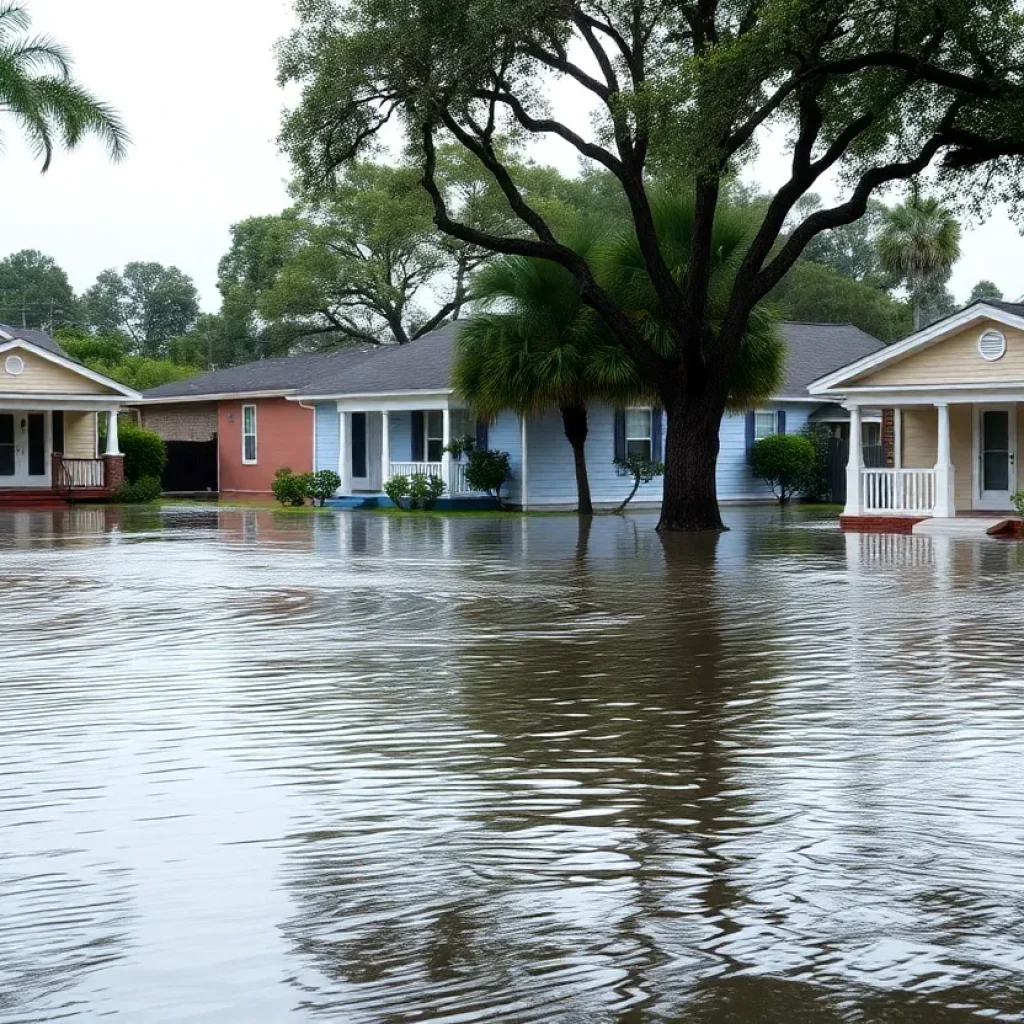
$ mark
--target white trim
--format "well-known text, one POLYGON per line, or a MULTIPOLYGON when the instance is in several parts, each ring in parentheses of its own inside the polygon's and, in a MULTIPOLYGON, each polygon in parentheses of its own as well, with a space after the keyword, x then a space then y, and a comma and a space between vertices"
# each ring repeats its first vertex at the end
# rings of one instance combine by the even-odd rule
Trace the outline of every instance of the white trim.
POLYGON ((63 411, 102 412, 110 409, 112 396, 108 396, 107 400, 102 402, 86 397, 71 398, 33 395, 31 397, 2 394, 0 398, 0 409, 7 411, 15 410, 44 411, 57 409, 63 411))
POLYGON ((842 406, 849 409, 855 406, 862 408, 866 405, 885 407, 935 405, 940 402, 951 404, 999 404, 1024 402, 1024 384, 1018 385, 1005 385, 989 389, 982 386, 971 386, 944 391, 939 389, 918 392, 907 390, 893 390, 882 392, 873 392, 869 395, 859 392, 849 392, 842 406))
POLYGON ((23 399, 38 402, 45 402, 51 406, 56 405, 61 408, 66 408, 68 403, 74 402, 107 408, 113 403, 119 406, 131 403, 131 399, 117 395, 52 393, 28 392, 6 392, 0 391, 0 400, 18 401, 23 399))
POLYGON ((830 390, 867 372, 896 361, 909 354, 932 344, 979 320, 992 320, 1009 327, 1024 330, 1024 317, 1008 313, 995 307, 982 303, 970 306, 896 343, 846 366, 811 383, 807 388, 811 395, 827 394, 830 390))
MULTIPOLYGON (((66 357, 57 354, 23 339, 16 338, 0 344, 0 355, 15 348, 24 348, 37 356, 73 372, 94 382, 102 385, 133 401, 140 401, 143 395, 66 357)), ((109 401, 110 396, 104 396, 109 401)))
POLYGON ((1007 343, 1005 334, 1001 331, 992 328, 982 331, 978 338, 977 346, 979 355, 987 362, 995 362, 1001 359, 1005 356, 1007 349, 1007 343), (999 347, 998 353, 991 355, 986 355, 983 345, 986 339, 995 340, 999 347))
POLYGON ((279 390, 213 393, 201 395, 143 397, 139 404, 145 405, 170 404, 180 404, 227 401, 282 397, 291 400, 298 400, 291 397, 296 389, 279 390))
POLYGON ((975 405, 972 420, 972 451, 973 461, 971 510, 996 511, 1007 510, 1010 506, 1009 498, 1017 491, 1017 456, 1018 452, 1017 409, 1013 402, 994 405, 975 405), (1006 411, 1008 418, 1008 435, 1009 455, 1007 500, 987 499, 983 498, 982 429, 982 416, 985 411, 1006 411))
POLYGON ((418 395, 403 393, 398 397, 382 395, 369 397, 363 396, 337 400, 336 404, 340 412, 380 412, 386 409, 391 412, 428 411, 444 410, 451 407, 451 395, 447 393, 443 394, 425 392, 418 395))
POLYGON ((243 465, 254 465, 258 464, 258 416, 257 405, 250 403, 241 405, 241 461, 243 465), (245 413, 247 409, 253 409, 253 429, 251 435, 246 433, 245 413), (247 459, 245 454, 246 448, 246 437, 250 435, 253 439, 254 457, 251 459, 247 459))
MULTIPOLYGON (((433 388, 429 389, 412 389, 357 393, 339 392, 324 394, 314 394, 306 393, 286 395, 288 401, 335 401, 349 403, 363 401, 371 401, 380 399, 405 398, 416 400, 423 396, 441 396, 446 397, 454 395, 454 389, 448 388, 444 389, 433 388)), ((401 409, 396 409, 392 407, 392 411, 406 411, 401 409)))
POLYGON ((521 469, 520 506, 524 512, 529 510, 528 473, 528 417, 520 415, 521 433, 521 469))

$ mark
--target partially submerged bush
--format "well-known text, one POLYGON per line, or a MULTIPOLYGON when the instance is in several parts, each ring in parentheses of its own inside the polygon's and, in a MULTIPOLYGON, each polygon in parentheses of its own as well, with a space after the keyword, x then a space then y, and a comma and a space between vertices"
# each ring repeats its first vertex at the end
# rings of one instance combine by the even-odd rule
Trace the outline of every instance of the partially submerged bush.
POLYGON ((751 467, 754 474, 763 478, 782 504, 806 487, 808 479, 813 470, 816 456, 814 443, 807 437, 800 435, 774 434, 757 441, 751 451, 751 467))
POLYGON ((1018 515, 1024 517, 1024 491, 1020 491, 1011 496, 1011 502, 1018 515))
POLYGON ((383 489, 386 495, 397 508, 409 508, 408 502, 410 491, 410 481, 408 476, 404 475, 396 475, 388 480, 384 485, 383 489))
POLYGON ((124 456, 124 472, 126 480, 133 483, 145 478, 154 478, 159 482, 167 461, 167 454, 165 442, 158 434, 130 424, 119 425, 119 446, 124 456))
POLYGON ((308 495, 318 506, 323 507, 327 499, 333 496, 341 485, 341 478, 335 471, 324 469, 311 474, 307 474, 310 478, 310 484, 308 495))
POLYGON ((304 505, 312 487, 313 473, 294 474, 289 467, 281 467, 275 472, 275 476, 271 486, 275 499, 283 505, 297 507, 304 505))
POLYGON ((467 483, 473 490, 485 492, 496 500, 499 506, 504 504, 501 493, 503 487, 511 478, 511 466, 509 453, 487 449, 474 448, 467 453, 466 478, 467 483))
POLYGON ((129 504, 151 502, 159 498, 162 492, 161 479, 150 476, 144 476, 135 481, 125 481, 112 496, 112 500, 118 503, 129 504))
POLYGON ((404 510, 429 510, 434 508, 438 499, 442 496, 445 490, 445 483, 438 477, 422 473, 417 473, 410 476, 399 475, 388 480, 384 486, 385 493, 395 506, 404 510))

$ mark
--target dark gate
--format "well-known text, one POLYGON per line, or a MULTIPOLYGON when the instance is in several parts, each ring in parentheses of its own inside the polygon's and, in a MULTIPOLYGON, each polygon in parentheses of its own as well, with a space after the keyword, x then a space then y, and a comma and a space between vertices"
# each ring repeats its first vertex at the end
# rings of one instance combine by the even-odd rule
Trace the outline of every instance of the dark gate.
POLYGON ((218 443, 215 435, 211 440, 199 442, 183 441, 165 441, 168 459, 161 481, 163 492, 214 492, 218 490, 218 443))
MULTIPOLYGON (((836 504, 845 504, 847 500, 846 474, 849 455, 849 440, 834 437, 830 439, 826 460, 825 473, 830 496, 829 500, 836 504)), ((885 468, 887 464, 887 456, 883 445, 865 445, 862 450, 862 463, 865 468, 885 468)))

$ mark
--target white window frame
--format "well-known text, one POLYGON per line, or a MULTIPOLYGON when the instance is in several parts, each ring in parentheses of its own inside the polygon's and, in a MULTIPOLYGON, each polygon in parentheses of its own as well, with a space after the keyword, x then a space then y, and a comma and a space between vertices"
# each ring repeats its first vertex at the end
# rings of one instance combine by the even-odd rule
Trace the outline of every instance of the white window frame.
POLYGON ((442 410, 425 410, 423 415, 424 427, 424 442, 423 451, 425 461, 429 463, 438 463, 443 461, 443 448, 444 444, 443 427, 444 419, 442 410), (430 445, 431 441, 440 443, 442 450, 438 460, 430 460, 430 445), (432 413, 437 417, 440 433, 432 435, 430 429, 431 417, 432 413))
POLYGON ((257 406, 253 404, 246 404, 241 407, 241 453, 243 465, 254 465, 258 463, 258 425, 257 406), (246 439, 251 436, 253 440, 253 459, 246 458, 246 439), (246 425, 246 411, 252 409, 252 433, 247 432, 246 425))
POLYGON ((773 436, 778 433, 778 415, 776 411, 764 409, 756 409, 754 412, 754 427, 753 440, 755 444, 759 441, 767 437, 773 436), (759 433, 759 417, 770 417, 772 422, 770 431, 766 433, 759 433))
POLYGON ((626 458, 631 456, 630 446, 631 442, 647 442, 647 454, 640 456, 649 460, 653 459, 653 408, 646 406, 630 406, 625 408, 625 436, 624 441, 626 458), (647 431, 645 436, 630 434, 630 414, 638 412, 646 413, 647 419, 647 431))

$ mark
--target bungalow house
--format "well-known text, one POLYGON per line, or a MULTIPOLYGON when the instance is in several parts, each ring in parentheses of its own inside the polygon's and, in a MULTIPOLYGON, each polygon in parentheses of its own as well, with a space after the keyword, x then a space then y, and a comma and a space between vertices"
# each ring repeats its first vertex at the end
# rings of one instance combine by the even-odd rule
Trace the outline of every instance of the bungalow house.
POLYGON ((0 505, 60 505, 67 499, 97 499, 109 496, 123 482, 123 458, 119 450, 117 412, 142 397, 134 391, 68 357, 57 342, 45 332, 0 325, 0 505), (98 450, 100 416, 108 423, 103 452, 98 450))
POLYGON ((840 523, 848 530, 909 532, 924 519, 936 521, 971 514, 1009 513, 1013 494, 1024 486, 1017 464, 1019 438, 1024 437, 1024 304, 983 300, 953 314, 891 346, 862 356, 812 382, 809 390, 818 400, 843 403, 854 430, 866 406, 892 409, 892 454, 886 466, 864 466, 860 446, 852 446, 847 471, 847 504, 840 523))
POLYGON ((227 496, 270 497, 275 470, 286 465, 299 474, 313 469, 314 411, 310 406, 285 400, 328 376, 332 381, 378 351, 364 347, 326 353, 268 359, 209 372, 146 391, 140 409, 140 423, 168 442, 168 465, 164 475, 164 491, 197 492, 208 491, 227 496))
MULTIPOLYGON (((448 325, 402 347, 386 347, 370 359, 325 369, 310 384, 287 396, 286 401, 315 410, 313 468, 335 470, 341 478, 338 504, 353 507, 376 503, 387 478, 420 472, 442 478, 452 499, 472 498, 462 461, 454 460, 445 450, 451 439, 471 435, 482 445, 509 452, 512 468, 508 502, 523 508, 572 508, 576 498, 572 456, 557 410, 526 418, 505 411, 490 423, 478 422, 452 390, 451 379, 458 323, 448 325)), ((788 343, 788 367, 782 392, 758 409, 729 414, 723 419, 717 481, 720 499, 729 503, 771 500, 767 486, 751 472, 747 459, 752 444, 771 433, 800 431, 809 420, 834 423, 836 431, 869 440, 881 434, 880 416, 868 425, 838 405, 810 395, 807 385, 851 361, 873 358, 885 350, 881 342, 850 325, 789 323, 782 326, 788 343)), ((630 488, 612 461, 628 451, 660 459, 664 445, 661 411, 647 407, 617 409, 595 403, 589 410, 589 431, 586 448, 594 504, 611 506, 620 502, 630 488)), ((637 504, 657 504, 661 498, 660 478, 640 488, 637 504)))

